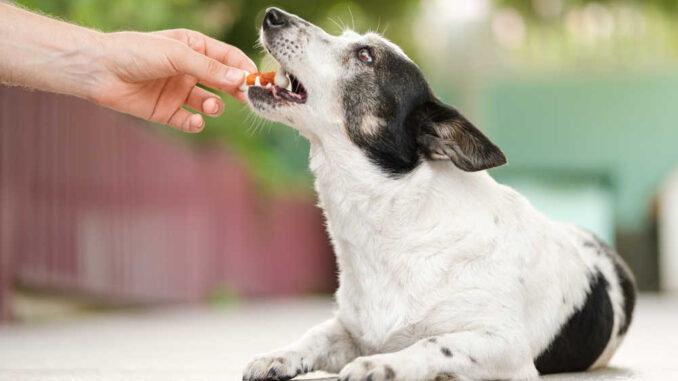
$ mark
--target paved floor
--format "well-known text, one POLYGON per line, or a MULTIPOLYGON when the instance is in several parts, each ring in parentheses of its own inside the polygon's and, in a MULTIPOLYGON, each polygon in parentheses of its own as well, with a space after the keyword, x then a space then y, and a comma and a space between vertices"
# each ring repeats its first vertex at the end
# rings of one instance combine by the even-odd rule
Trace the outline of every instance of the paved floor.
MULTIPOLYGON (((0 326, 0 380, 92 381, 97 380, 165 381, 240 380, 241 369, 253 355, 279 347, 296 338, 312 325, 328 317, 332 308, 331 303, 324 299, 284 301, 250 304, 221 309, 170 310, 137 312, 79 317, 55 322, 0 326)), ((678 381, 678 298, 646 296, 641 298, 635 320, 626 341, 612 361, 612 367, 598 372, 549 376, 544 380, 659 380, 678 381)), ((316 374, 310 377, 324 377, 316 374)))

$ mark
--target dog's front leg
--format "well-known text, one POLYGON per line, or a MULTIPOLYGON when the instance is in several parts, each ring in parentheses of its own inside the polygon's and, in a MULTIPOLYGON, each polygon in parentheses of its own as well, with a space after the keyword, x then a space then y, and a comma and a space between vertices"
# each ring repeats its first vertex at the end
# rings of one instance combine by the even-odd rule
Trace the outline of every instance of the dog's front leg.
POLYGON ((298 375, 315 370, 322 370, 336 373, 346 364, 358 356, 356 348, 350 336, 338 318, 333 318, 312 328, 299 340, 279 350, 259 356, 250 362, 245 369, 242 380, 249 381, 274 380, 282 381, 288 380, 298 375))
POLYGON ((411 346, 396 352, 359 357, 344 367, 340 373, 339 381, 391 381, 468 380, 523 380, 536 378, 537 374, 527 343, 514 336, 501 336, 488 332, 465 331, 457 333, 446 334, 421 340, 411 346))

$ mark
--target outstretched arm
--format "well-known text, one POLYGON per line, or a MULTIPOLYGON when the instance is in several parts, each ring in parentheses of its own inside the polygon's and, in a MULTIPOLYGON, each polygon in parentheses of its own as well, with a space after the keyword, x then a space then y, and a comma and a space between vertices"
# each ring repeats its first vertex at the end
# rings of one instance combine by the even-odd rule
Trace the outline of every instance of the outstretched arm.
POLYGON ((146 33, 131 32, 103 33, 35 14, 7 4, 0 4, 0 82, 7 84, 78 96, 112 109, 189 132, 201 131, 205 124, 202 116, 185 110, 182 105, 214 117, 223 112, 223 103, 218 95, 197 86, 197 83, 225 92, 239 100, 244 101, 244 94, 237 89, 244 79, 243 71, 256 72, 255 64, 239 49, 206 36, 198 32, 187 30, 174 30, 146 33))

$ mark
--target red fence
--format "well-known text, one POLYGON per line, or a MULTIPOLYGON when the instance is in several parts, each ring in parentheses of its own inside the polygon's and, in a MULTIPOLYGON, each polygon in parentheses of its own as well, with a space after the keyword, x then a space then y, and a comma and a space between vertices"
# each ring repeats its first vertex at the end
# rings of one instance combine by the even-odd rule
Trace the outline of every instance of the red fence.
POLYGON ((197 151, 155 133, 145 124, 73 98, 0 86, 0 315, 7 318, 10 288, 15 283, 91 295, 107 300, 130 302, 181 301, 202 299, 218 288, 225 288, 239 295, 261 295, 286 294, 330 289, 333 284, 332 260, 320 212, 309 199, 283 199, 261 196, 237 161, 221 150, 197 151))

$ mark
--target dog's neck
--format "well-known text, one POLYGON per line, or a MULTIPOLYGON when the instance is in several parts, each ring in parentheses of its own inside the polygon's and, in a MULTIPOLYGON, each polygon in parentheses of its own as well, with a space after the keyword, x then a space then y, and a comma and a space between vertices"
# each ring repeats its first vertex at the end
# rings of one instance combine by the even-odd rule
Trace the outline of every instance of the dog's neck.
POLYGON ((483 218, 484 214, 490 215, 496 204, 497 183, 485 172, 470 173, 462 171, 447 161, 424 161, 410 173, 395 177, 385 174, 355 145, 344 139, 336 139, 330 144, 311 140, 310 167, 316 177, 315 186, 332 234, 335 240, 345 235, 354 241, 364 234, 377 234, 381 236, 401 236, 408 231, 432 228, 442 223, 448 224, 447 230, 458 230, 460 234, 469 227, 463 222, 483 218))

